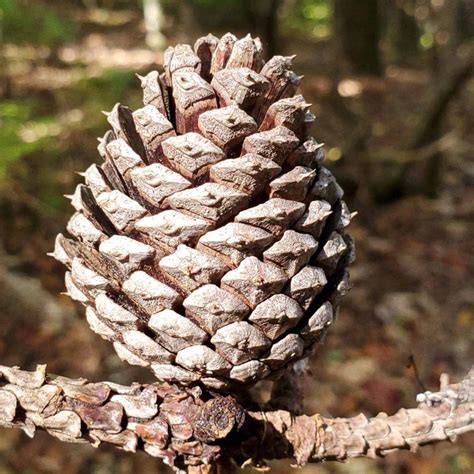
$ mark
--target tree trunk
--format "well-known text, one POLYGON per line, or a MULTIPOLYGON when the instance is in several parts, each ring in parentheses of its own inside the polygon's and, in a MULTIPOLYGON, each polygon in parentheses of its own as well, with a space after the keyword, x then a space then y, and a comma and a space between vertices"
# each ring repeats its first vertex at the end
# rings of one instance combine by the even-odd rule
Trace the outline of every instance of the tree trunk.
POLYGON ((388 16, 387 21, 388 30, 387 34, 388 46, 392 59, 395 64, 406 66, 415 66, 419 58, 419 43, 420 31, 414 16, 415 4, 415 0, 408 0, 403 2, 388 2, 388 16))
POLYGON ((343 57, 348 63, 353 73, 360 74, 381 75, 382 71, 382 67, 379 48, 380 32, 380 28, 378 0, 362 0, 356 1, 338 0, 334 0, 336 33, 340 48, 343 57))
POLYGON ((451 0, 453 12, 453 23, 451 33, 451 43, 456 48, 466 41, 471 40, 474 36, 474 3, 470 0, 451 0))
POLYGON ((262 0, 258 2, 251 0, 244 0, 241 7, 245 9, 246 21, 251 32, 259 36, 269 57, 273 56, 279 48, 278 43, 279 30, 278 25, 278 10, 281 4, 281 0, 262 0))
POLYGON ((273 56, 279 48, 278 47, 278 9, 280 5, 280 0, 270 0, 268 8, 267 13, 264 18, 264 25, 263 27, 264 35, 263 35, 269 57, 273 56))
POLYGON ((146 32, 146 40, 147 44, 150 48, 157 49, 163 48, 166 44, 166 40, 161 31, 161 28, 163 20, 163 13, 160 5, 159 0, 143 0, 143 7, 146 32))

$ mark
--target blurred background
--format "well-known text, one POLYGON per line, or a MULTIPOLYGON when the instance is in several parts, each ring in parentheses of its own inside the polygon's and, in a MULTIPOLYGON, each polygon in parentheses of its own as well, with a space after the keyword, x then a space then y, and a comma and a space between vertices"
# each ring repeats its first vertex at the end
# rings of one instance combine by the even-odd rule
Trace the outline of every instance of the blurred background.
MULTIPOLYGON (((98 159, 95 140, 108 128, 101 110, 109 110, 118 101, 137 108, 142 91, 134 73, 147 73, 161 63, 163 47, 208 33, 259 34, 269 54, 296 54, 295 71, 306 76, 301 89, 317 117, 313 135, 326 143, 327 163, 344 187, 350 208, 359 212, 350 230, 357 242, 358 257, 352 273, 353 290, 345 300, 337 323, 311 360, 311 378, 306 395, 306 410, 336 416, 395 411, 401 406, 413 406, 416 392, 437 386, 439 373, 446 371, 459 378, 473 362, 474 278, 474 112, 473 52, 474 48, 474 0, 0 0, 0 363, 32 368, 36 362, 47 363, 50 371, 73 377, 102 378, 124 383, 150 380, 150 375, 121 364, 108 345, 89 330, 80 309, 63 295, 63 268, 45 254, 52 249, 56 233, 63 230, 72 210, 63 195, 71 192, 79 178, 76 174, 98 159)), ((169 473, 160 462, 141 454, 133 455, 105 449, 65 445, 41 433, 32 441, 19 431, 0 431, 0 473, 169 473)), ((464 436, 458 444, 427 447, 416 454, 398 453, 379 461, 362 460, 305 467, 300 473, 474 473, 474 436, 464 436)), ((272 463, 276 473, 298 472, 285 463, 272 463)))

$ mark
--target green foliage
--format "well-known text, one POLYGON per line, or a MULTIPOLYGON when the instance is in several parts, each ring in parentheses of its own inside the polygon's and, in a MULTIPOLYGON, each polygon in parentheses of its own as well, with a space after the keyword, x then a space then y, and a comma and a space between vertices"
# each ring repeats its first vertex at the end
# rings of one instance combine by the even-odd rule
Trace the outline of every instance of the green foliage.
POLYGON ((291 9, 282 15, 283 25, 288 29, 302 32, 316 38, 323 38, 329 36, 331 32, 331 26, 333 15, 332 2, 329 0, 297 0, 291 5, 291 9))
POLYGON ((3 41, 7 42, 22 43, 29 43, 39 45, 53 46, 74 40, 77 34, 77 25, 55 9, 40 1, 10 0, 0 0, 0 18, 3 41))
POLYGON ((434 44, 434 36, 431 32, 426 32, 421 35, 421 36, 419 40, 420 44, 421 45, 423 49, 430 49, 434 44))
POLYGON ((139 95, 134 97, 125 96, 133 85, 136 91, 140 90, 139 83, 134 73, 128 70, 116 69, 109 69, 99 76, 89 77, 82 79, 67 91, 65 99, 69 108, 80 108, 84 115, 88 117, 87 124, 83 124, 89 129, 104 123, 104 118, 100 111, 103 110, 110 110, 116 102, 127 103, 131 108, 139 107, 139 95))
MULTIPOLYGON (((0 182, 7 178, 10 167, 21 159, 35 156, 40 153, 49 157, 54 161, 56 156, 67 153, 68 143, 62 140, 62 135, 68 132, 71 125, 66 118, 61 119, 61 111, 55 110, 55 115, 44 114, 44 110, 48 109, 41 97, 34 99, 30 97, 23 100, 7 101, 0 102, 0 142, 2 146, 2 152, 0 156, 0 182)), ((78 108, 82 113, 87 119, 73 125, 78 134, 87 131, 92 134, 100 134, 105 127, 105 118, 99 111, 104 110, 110 110, 117 101, 127 103, 135 107, 139 107, 139 86, 135 87, 137 93, 129 94, 131 87, 137 80, 132 72, 121 70, 109 70, 100 76, 83 79, 69 88, 58 92, 58 102, 66 105, 67 112, 78 108)), ((45 168, 49 165, 45 162, 45 168)))
POLYGON ((31 100, 26 101, 5 101, 0 104, 0 142, 2 145, 2 152, 0 156, 0 181, 5 178, 8 168, 11 164, 25 155, 36 151, 43 147, 49 137, 42 132, 55 123, 54 118, 49 116, 39 118, 33 121, 32 118, 34 115, 37 104, 31 100))
POLYGON ((473 464, 472 460, 469 456, 464 453, 459 453, 446 456, 443 464, 437 469, 433 470, 433 474, 457 474, 472 473, 473 464))

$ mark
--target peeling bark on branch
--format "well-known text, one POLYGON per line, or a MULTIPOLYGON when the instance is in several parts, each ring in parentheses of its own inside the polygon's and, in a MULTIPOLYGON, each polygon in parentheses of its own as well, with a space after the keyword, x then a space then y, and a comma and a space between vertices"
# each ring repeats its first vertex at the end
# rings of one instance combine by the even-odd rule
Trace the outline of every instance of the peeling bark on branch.
POLYGON ((152 456, 161 458, 178 472, 210 472, 216 461, 261 465, 265 459, 291 458, 299 465, 326 460, 343 460, 348 458, 366 456, 373 457, 401 449, 415 449, 420 446, 445 440, 453 440, 457 435, 474 430, 474 369, 458 384, 444 384, 438 393, 425 392, 417 397, 418 408, 402 409, 391 417, 383 413, 368 419, 363 414, 350 418, 329 418, 316 414, 295 416, 286 410, 268 411, 248 411, 233 397, 212 394, 197 387, 184 389, 172 385, 160 384, 122 386, 111 382, 89 383, 84 379, 74 380, 47 374, 45 365, 32 372, 0 366, 0 427, 21 428, 32 438, 38 428, 43 430, 65 442, 87 442, 96 447, 105 442, 132 453, 140 448, 152 456))

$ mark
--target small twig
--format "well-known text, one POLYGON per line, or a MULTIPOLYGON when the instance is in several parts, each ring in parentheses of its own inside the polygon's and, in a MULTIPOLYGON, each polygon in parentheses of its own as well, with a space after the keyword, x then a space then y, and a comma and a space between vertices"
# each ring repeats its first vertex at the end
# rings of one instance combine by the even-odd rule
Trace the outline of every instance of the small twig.
POLYGON ((415 129, 412 137, 409 141, 409 149, 418 149, 428 144, 436 138, 439 132, 440 125, 443 120, 449 104, 463 86, 472 75, 474 66, 474 50, 471 48, 463 59, 452 65, 445 77, 436 86, 431 93, 431 100, 428 101, 425 111, 421 115, 418 125, 415 129))
POLYGON ((427 389, 419 374, 418 367, 415 360, 413 355, 410 355, 408 359, 408 363, 406 367, 409 368, 413 368, 416 381, 417 381, 419 387, 422 391, 426 391, 427 389))
POLYGON ((35 373, 0 366, 0 426, 22 428, 31 438, 39 428, 64 441, 75 442, 88 442, 95 446, 106 443, 131 452, 142 449, 152 456, 161 457, 178 472, 190 468, 192 473, 209 474, 227 472, 234 463, 241 465, 251 458, 251 464, 264 465, 263 459, 293 458, 298 465, 326 460, 343 460, 348 458, 381 456, 400 449, 414 449, 425 444, 454 439, 457 435, 474 430, 474 369, 459 383, 446 386, 439 392, 426 392, 418 396, 418 408, 402 409, 392 417, 382 413, 370 419, 361 414, 351 418, 327 418, 317 414, 296 416, 287 410, 255 412, 244 409, 233 397, 204 393, 198 388, 185 389, 163 384, 120 386, 109 382, 89 383, 85 380, 74 380, 48 375, 44 366, 39 366, 35 373))

